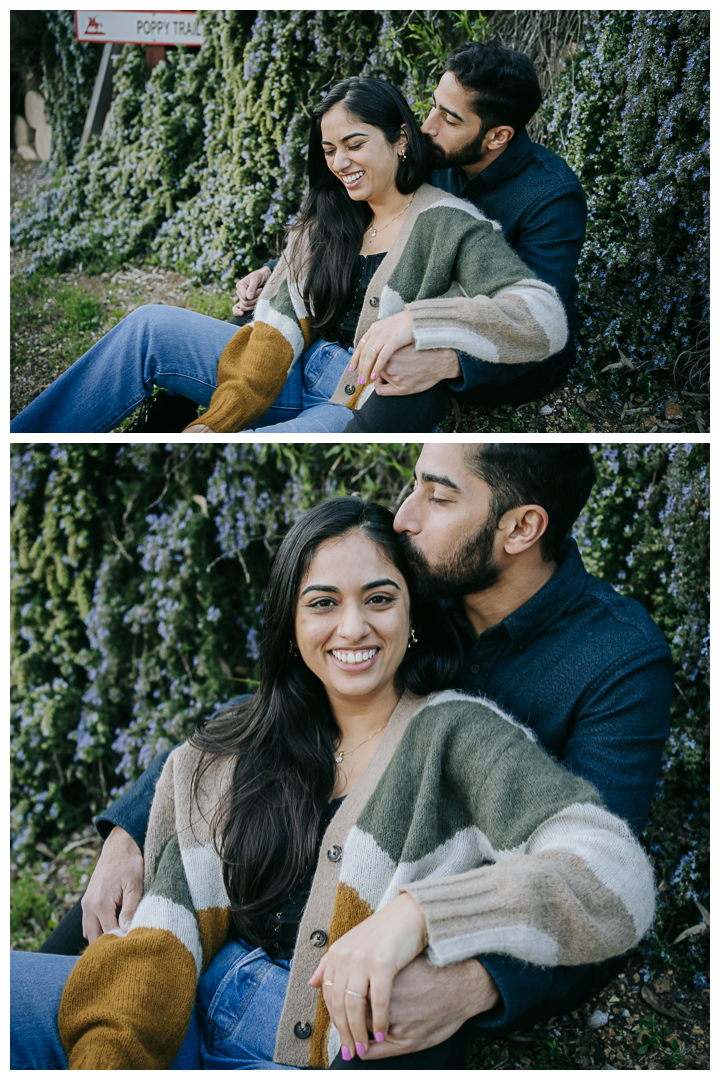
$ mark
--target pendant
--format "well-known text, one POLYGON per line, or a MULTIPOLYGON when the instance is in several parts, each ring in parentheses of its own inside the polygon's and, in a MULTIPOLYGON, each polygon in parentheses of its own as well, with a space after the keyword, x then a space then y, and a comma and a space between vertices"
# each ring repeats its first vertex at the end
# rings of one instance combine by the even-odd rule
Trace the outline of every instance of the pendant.
POLYGON ((371 238, 374 238, 377 234, 377 230, 375 229, 373 229, 371 233, 371 238))
POLYGON ((344 753, 343 751, 340 751, 338 755, 335 758, 336 763, 340 763, 343 761, 344 753))

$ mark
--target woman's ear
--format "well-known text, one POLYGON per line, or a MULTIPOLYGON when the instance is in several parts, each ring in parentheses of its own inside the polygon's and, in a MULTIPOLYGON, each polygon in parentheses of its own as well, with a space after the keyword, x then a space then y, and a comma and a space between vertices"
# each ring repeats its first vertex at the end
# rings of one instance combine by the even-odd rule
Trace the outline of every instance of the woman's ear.
POLYGON ((398 155, 401 156, 406 152, 409 146, 409 138, 406 126, 404 123, 401 127, 401 133, 397 143, 398 155))

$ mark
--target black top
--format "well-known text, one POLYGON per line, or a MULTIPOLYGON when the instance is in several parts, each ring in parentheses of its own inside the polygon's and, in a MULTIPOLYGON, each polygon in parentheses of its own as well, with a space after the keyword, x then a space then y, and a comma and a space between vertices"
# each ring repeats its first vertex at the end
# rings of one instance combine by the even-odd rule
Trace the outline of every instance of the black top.
POLYGON ((353 289, 351 305, 343 318, 337 323, 326 329, 324 336, 327 341, 331 342, 336 341, 345 349, 352 351, 354 347, 354 340, 358 322, 369 283, 387 253, 383 252, 366 256, 358 255, 353 259, 352 274, 352 283, 353 289))
MULTIPOLYGON (((279 910, 268 915, 268 927, 276 936, 276 942, 266 947, 267 954, 273 959, 289 960, 293 958, 299 925, 308 901, 318 862, 323 836, 345 797, 344 796, 330 801, 326 808, 320 823, 318 838, 313 859, 302 878, 286 901, 282 904, 279 910)), ((252 941, 246 944, 253 945, 252 941)))

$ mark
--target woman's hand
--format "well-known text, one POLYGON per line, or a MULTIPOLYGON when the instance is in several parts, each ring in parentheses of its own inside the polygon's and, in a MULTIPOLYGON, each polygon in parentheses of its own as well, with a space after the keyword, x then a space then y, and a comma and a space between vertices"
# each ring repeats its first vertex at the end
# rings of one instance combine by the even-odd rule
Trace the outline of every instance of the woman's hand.
POLYGON ((255 308, 263 287, 271 275, 270 267, 264 266, 236 282, 236 289, 239 300, 232 308, 233 315, 240 316, 255 308))
POLYGON ((377 1042, 383 1042, 388 1029, 390 996, 394 977, 423 950, 427 942, 424 915, 416 902, 409 894, 404 893, 343 936, 331 946, 309 982, 312 987, 322 988, 330 1018, 340 1034, 343 1060, 350 1060, 356 1052, 362 1056, 368 1049, 368 1016, 371 1017, 371 1030, 377 1042))
POLYGON ((204 424, 198 423, 186 428, 184 433, 188 434, 199 433, 215 433, 213 429, 204 424))
POLYGON ((397 350, 414 343, 412 316, 408 309, 375 322, 368 330, 355 349, 348 370, 352 371, 358 368, 358 385, 365 385, 377 379, 388 361, 397 350))

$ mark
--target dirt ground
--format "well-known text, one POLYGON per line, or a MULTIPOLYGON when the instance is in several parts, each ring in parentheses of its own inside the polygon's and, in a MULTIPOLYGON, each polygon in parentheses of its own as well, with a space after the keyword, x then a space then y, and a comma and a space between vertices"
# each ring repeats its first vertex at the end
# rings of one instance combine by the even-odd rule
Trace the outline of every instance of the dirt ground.
MULTIPOLYGON (((462 433, 497 432, 519 433, 614 432, 672 434, 706 432, 709 427, 709 394, 675 386, 671 372, 644 373, 638 368, 631 381, 632 389, 617 393, 612 371, 589 379, 573 378, 543 399, 516 406, 478 407, 454 399, 451 410, 439 430, 462 433)), ((82 352, 127 313, 142 304, 163 303, 192 308, 220 318, 231 318, 232 296, 214 285, 197 288, 182 275, 168 268, 127 266, 114 274, 88 275, 79 267, 69 272, 45 279, 42 302, 51 311, 55 294, 71 283, 80 293, 98 298, 102 305, 104 323, 79 343, 82 352)), ((62 349, 35 319, 17 320, 12 342, 13 352, 30 358, 11 371, 11 400, 12 416, 26 405, 73 361, 58 355, 62 349)), ((14 158, 11 162, 11 218, 26 208, 49 181, 43 166, 14 158)), ((11 275, 22 274, 32 260, 29 251, 11 250, 11 275)), ((621 368, 624 362, 619 356, 616 367, 621 368)))

